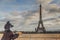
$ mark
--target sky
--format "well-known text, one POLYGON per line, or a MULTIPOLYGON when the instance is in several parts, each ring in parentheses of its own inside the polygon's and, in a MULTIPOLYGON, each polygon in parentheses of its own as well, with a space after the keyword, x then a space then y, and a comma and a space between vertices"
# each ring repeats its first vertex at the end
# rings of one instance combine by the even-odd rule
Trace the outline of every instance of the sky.
POLYGON ((16 31, 14 30, 21 31, 35 31, 35 28, 37 28, 39 19, 39 5, 42 4, 42 15, 45 29, 47 30, 45 31, 59 31, 60 29, 60 0, 0 0, 0 31, 4 31, 4 26, 8 20, 9 21, 10 21, 12 25, 13 23, 14 27, 10 29, 12 30, 16 31))

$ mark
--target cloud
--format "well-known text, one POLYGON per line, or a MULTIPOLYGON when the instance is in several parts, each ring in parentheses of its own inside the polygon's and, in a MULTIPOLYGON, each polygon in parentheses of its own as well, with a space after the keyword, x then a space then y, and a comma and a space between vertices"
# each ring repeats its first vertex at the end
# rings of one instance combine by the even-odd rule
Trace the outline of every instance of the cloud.
MULTIPOLYGON (((38 21, 39 21, 39 7, 38 7, 40 5, 40 2, 42 3, 42 17, 43 17, 44 26, 45 26, 46 30, 51 30, 52 31, 53 29, 56 30, 56 28, 58 29, 60 25, 59 25, 60 24, 60 14, 59 13, 60 13, 60 9, 59 6, 57 4, 51 4, 51 3, 53 0, 36 0, 37 3, 37 5, 34 5, 32 4, 33 6, 29 8, 33 8, 34 6, 37 7, 38 9, 30 10, 29 9, 21 12, 22 11, 16 10, 15 11, 13 10, 13 12, 10 12, 11 13, 5 14, 5 16, 4 17, 2 17, 4 19, 0 20, 1 21, 1 23, 3 22, 5 25, 6 21, 10 20, 12 24, 15 26, 13 29, 15 30, 16 29, 16 30, 20 30, 21 29, 21 32, 23 29, 24 31, 32 31, 32 30, 35 31, 35 28, 38 26, 38 21), (56 26, 58 26, 56 27, 56 26), (17 27, 19 27, 17 28, 17 27), (58 28, 57 27, 58 27, 58 28), (51 29, 52 29, 52 30, 51 29)), ((19 5, 14 5, 10 7, 15 7, 15 8, 19 8, 20 6, 19 5)), ((25 5, 22 5, 21 7, 23 7, 24 6, 24 7, 27 7, 28 5, 25 6, 25 5)), ((9 0, 10 3, 12 0, 9 0)), ((1 26, 2 24, 0 24, 1 26)), ((8 1, 8 0, 5 1, 8 1)), ((14 0, 13 0, 14 1, 14 0)))
POLYGON ((50 2, 52 2, 52 0, 37 0, 37 4, 40 4, 38 5, 42 4, 44 8, 45 7, 48 5, 49 5, 50 2))
MULTIPOLYGON (((50 0, 48 1, 48 0, 41 0, 42 1, 42 6, 44 7, 42 8, 43 20, 44 21, 44 24, 46 26, 45 28, 46 28, 46 30, 50 30, 52 28, 51 32, 53 30, 54 31, 55 29, 58 29, 58 28, 56 28, 56 26, 58 26, 59 27, 58 25, 59 25, 59 22, 57 22, 60 19, 59 16, 60 11, 59 11, 60 9, 59 9, 59 6, 55 4, 50 4, 50 2, 52 2, 52 0, 50 0), (49 15, 47 16, 47 15, 49 15), (57 25, 55 26, 55 25, 57 25), (55 28, 54 27, 55 27, 55 28), (54 29, 54 30, 53 29, 54 29)), ((39 11, 36 11, 35 13, 32 13, 32 12, 27 12, 31 14, 26 20, 25 22, 25 26, 28 26, 28 27, 32 26, 33 27, 32 25, 35 25, 34 28, 37 27, 38 21, 39 21, 39 11), (33 15, 32 14, 33 14, 33 15)), ((37 1, 39 2, 40 0, 37 1)), ((40 4, 40 3, 37 3, 40 4)), ((29 15, 29 14, 28 14, 29 15)))
POLYGON ((55 4, 59 5, 60 4, 60 0, 53 0, 51 3, 51 4, 55 4))
MULTIPOLYGON (((18 11, 32 10, 32 9, 35 9, 34 7, 35 7, 36 4, 35 4, 35 2, 33 2, 30 0, 26 2, 26 1, 18 2, 19 0, 0 0, 0 9, 1 11, 8 11, 8 12, 11 12, 11 11, 18 10, 18 11), (24 2, 24 3, 21 3, 24 2)), ((36 9, 37 9, 37 8, 36 9)))
POLYGON ((50 3, 56 0, 38 0, 36 1, 40 3, 37 4, 40 4, 41 3, 43 7, 43 9, 44 9, 50 12, 60 12, 60 8, 59 5, 58 5, 55 3, 52 4, 50 3))
POLYGON ((51 2, 53 0, 37 0, 37 2, 41 3, 39 2, 43 3, 47 3, 47 4, 51 2))
POLYGON ((60 11, 60 7, 58 5, 54 4, 50 4, 47 8, 44 9, 50 13, 59 13, 60 11))

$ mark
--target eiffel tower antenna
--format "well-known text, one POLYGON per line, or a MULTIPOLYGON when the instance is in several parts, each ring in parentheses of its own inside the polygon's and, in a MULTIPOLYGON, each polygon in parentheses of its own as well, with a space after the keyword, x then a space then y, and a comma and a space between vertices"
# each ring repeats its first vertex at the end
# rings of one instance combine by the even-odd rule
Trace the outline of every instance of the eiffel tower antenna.
POLYGON ((45 28, 43 24, 42 17, 42 5, 40 3, 40 11, 39 18, 38 27, 36 28, 35 29, 36 32, 46 32, 45 28))

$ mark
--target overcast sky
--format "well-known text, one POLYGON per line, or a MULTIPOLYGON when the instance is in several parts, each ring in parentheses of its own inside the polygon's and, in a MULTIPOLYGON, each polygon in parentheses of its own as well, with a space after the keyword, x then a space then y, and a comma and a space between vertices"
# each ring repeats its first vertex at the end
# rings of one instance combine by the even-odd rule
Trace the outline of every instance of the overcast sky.
POLYGON ((3 31, 4 30, 4 26, 8 20, 9 21, 15 26, 11 29, 13 30, 24 31, 35 31, 35 28, 37 28, 37 26, 39 19, 39 5, 42 4, 42 13, 44 25, 45 29, 49 31, 59 31, 60 29, 60 0, 0 0, 0 31, 3 31))

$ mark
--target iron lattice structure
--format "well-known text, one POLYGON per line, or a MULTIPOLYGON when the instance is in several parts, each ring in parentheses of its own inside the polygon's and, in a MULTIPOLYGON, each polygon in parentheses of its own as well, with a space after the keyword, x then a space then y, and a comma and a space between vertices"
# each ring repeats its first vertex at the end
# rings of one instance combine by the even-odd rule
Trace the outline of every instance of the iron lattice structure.
POLYGON ((46 32, 45 28, 43 24, 42 17, 42 5, 40 3, 40 9, 39 18, 38 27, 36 28, 35 29, 36 32, 46 32))

